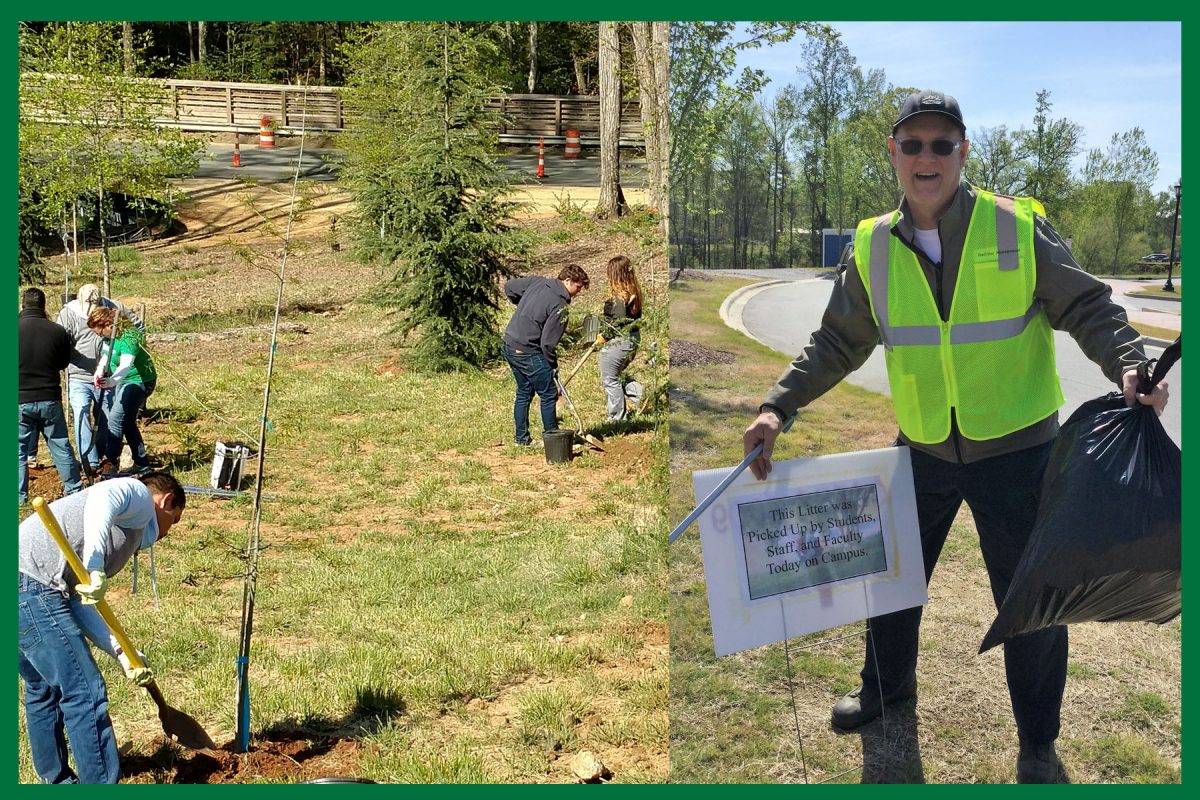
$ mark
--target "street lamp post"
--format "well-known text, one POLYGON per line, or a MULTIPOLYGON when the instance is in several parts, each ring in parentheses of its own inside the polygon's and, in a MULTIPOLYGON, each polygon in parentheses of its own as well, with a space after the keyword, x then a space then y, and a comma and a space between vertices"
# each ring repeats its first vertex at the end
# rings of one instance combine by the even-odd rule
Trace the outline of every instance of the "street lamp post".
POLYGON ((1169 292, 1175 291, 1172 281, 1172 274, 1175 257, 1175 244, 1179 218, 1179 211, 1181 196, 1181 180, 1171 187, 1175 194, 1176 202, 1173 224, 1170 250, 1168 256, 1168 275, 1162 290, 1169 292))

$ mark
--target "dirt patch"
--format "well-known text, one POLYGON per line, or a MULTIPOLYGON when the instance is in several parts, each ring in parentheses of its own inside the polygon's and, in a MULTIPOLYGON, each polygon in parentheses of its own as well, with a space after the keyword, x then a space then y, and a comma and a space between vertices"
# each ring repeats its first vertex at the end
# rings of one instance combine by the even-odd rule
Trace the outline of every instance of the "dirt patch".
POLYGON ((671 341, 671 349, 670 362, 672 367, 692 367, 734 363, 737 359, 736 354, 726 351, 713 349, 685 340, 674 338, 671 341))
POLYGON ((29 481, 28 486, 28 495, 30 499, 40 496, 47 502, 51 502, 63 496, 63 485, 56 469, 52 466, 39 465, 28 470, 29 481))
POLYGON ((128 756, 122 759, 122 783, 211 784, 233 784, 267 782, 302 782, 335 778, 354 778, 359 772, 359 763, 368 746, 356 740, 329 738, 280 738, 252 742, 249 752, 236 754, 233 741, 216 751, 206 752, 182 750, 166 744, 153 754, 128 756))

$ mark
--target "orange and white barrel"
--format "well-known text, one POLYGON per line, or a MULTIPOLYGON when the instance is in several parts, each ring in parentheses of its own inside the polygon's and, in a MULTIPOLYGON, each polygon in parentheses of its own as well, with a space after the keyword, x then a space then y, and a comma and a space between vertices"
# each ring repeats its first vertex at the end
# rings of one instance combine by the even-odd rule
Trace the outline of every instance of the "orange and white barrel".
POLYGON ((259 147, 275 147, 275 139, 274 132, 271 126, 272 118, 264 116, 260 121, 260 130, 259 147))
POLYGON ((567 129, 565 132, 565 141, 564 158, 578 158, 581 152, 580 133, 578 129, 567 129))

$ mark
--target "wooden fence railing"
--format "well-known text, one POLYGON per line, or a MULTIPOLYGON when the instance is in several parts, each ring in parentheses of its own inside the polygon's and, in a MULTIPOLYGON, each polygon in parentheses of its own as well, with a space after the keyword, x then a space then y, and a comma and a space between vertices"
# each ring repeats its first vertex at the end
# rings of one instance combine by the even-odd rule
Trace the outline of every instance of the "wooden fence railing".
MULTIPOLYGON (((348 108, 338 90, 328 87, 307 87, 292 85, 176 80, 144 80, 150 96, 153 120, 156 124, 194 131, 253 133, 258 131, 262 117, 270 117, 276 134, 295 135, 306 129, 310 132, 339 132, 353 127, 354 109, 348 108)), ((599 145, 599 98, 592 96, 564 96, 537 94, 513 94, 488 99, 485 105, 500 112, 503 122, 499 132, 502 143, 536 144, 540 136, 550 143, 563 143, 566 129, 578 129, 584 144, 599 145)), ((627 100, 621 104, 620 143, 625 146, 642 146, 644 142, 638 100, 627 100)), ((21 81, 38 81, 36 73, 23 73, 21 81)), ((54 121, 49 115, 41 114, 42 118, 54 121)))

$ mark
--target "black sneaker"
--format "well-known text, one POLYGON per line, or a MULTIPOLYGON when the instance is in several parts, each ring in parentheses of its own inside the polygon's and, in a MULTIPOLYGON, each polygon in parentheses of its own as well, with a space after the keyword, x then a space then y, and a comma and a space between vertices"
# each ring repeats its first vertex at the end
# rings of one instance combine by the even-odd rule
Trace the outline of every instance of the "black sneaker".
POLYGON ((853 730, 879 717, 882 713, 883 705, 890 705, 916 697, 917 686, 914 678, 897 690, 884 696, 882 706, 878 689, 864 691, 864 687, 860 685, 841 698, 833 707, 831 716, 833 725, 841 730, 853 730))
POLYGON ((1016 773, 1016 783, 1021 784, 1044 784, 1069 783, 1064 767, 1055 750, 1053 742, 1042 745, 1021 744, 1017 760, 1016 773))

